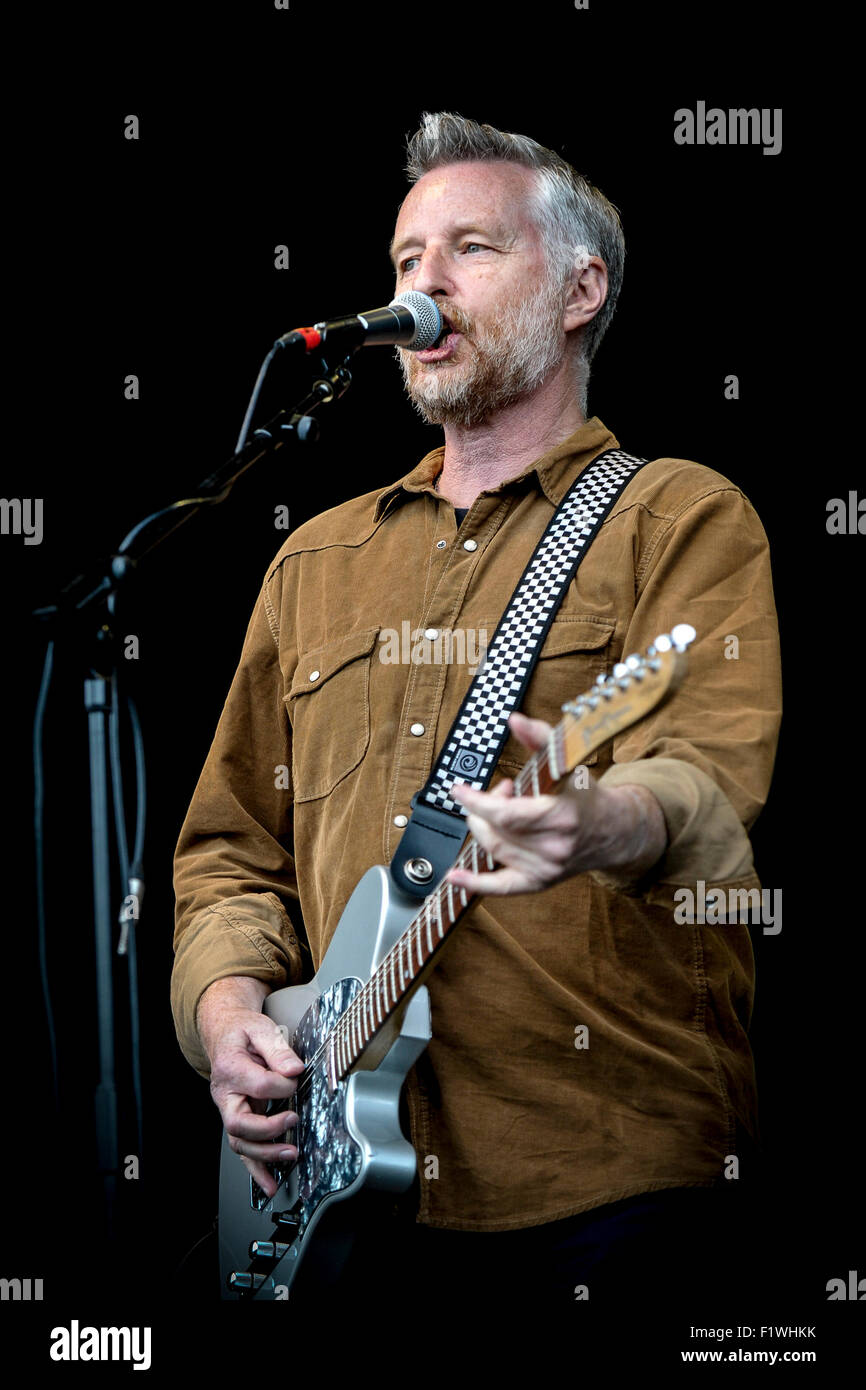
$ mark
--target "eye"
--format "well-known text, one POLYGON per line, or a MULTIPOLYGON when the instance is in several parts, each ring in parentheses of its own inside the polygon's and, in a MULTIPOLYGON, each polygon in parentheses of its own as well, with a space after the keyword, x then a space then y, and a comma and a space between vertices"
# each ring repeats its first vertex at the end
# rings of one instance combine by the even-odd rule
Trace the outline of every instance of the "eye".
POLYGON ((408 257, 399 263, 399 268, 400 274, 405 274, 410 271, 414 263, 417 263, 419 259, 417 256, 408 257))
POLYGON ((467 253, 471 251, 480 251, 488 249, 487 247, 479 243, 466 243, 464 249, 467 253))

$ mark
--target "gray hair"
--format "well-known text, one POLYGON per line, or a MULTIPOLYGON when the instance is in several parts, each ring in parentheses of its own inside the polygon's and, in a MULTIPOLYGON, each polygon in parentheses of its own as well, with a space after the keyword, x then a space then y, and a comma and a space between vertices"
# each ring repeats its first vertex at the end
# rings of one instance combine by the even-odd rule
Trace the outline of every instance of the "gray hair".
POLYGON ((560 156, 526 136, 505 132, 449 112, 422 113, 421 126, 407 142, 407 173, 412 184, 437 167, 465 161, 494 161, 518 163, 537 172, 533 211, 553 274, 559 274, 564 284, 573 267, 580 248, 602 259, 607 266, 609 281, 607 300, 593 319, 583 328, 579 355, 584 365, 584 395, 588 368, 613 315, 621 288, 625 255, 625 244, 618 209, 591 183, 560 156))

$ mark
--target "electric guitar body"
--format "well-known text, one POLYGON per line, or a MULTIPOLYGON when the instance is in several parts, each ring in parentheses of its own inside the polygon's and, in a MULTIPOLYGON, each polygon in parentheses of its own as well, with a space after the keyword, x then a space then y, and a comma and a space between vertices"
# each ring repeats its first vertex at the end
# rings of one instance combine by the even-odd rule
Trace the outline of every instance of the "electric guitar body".
MULTIPOLYGON (((416 1171, 416 1153, 403 1135, 398 1115, 404 1079, 432 1036, 428 990, 421 985, 392 1023, 387 1051, 375 1069, 357 1068, 331 1091, 325 1070, 310 1066, 308 1086, 288 1103, 300 1116, 289 1138, 303 1157, 288 1171, 274 1170, 281 1187, 269 1201, 223 1136, 220 1177, 219 1264, 225 1297, 286 1298, 303 1255, 306 1281, 326 1286, 347 1256, 360 1218, 333 1209, 347 1199, 403 1193, 411 1185, 416 1171)), ((361 878, 348 902, 318 972, 308 984, 280 989, 266 999, 263 1010, 285 1033, 292 1049, 308 1064, 324 1047, 335 1026, 419 910, 417 899, 401 894, 385 867, 374 866, 361 878)))

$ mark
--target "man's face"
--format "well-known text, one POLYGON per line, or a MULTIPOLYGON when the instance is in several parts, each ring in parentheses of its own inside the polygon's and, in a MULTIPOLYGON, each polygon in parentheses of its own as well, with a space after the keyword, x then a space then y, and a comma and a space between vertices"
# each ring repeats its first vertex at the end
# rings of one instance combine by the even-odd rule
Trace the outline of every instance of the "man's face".
POLYGON ((551 277, 539 231, 528 210, 535 177, 531 170, 515 164, 470 162, 446 166, 429 172, 409 191, 398 216, 391 253, 397 273, 396 293, 416 289, 434 297, 450 330, 437 347, 420 353, 398 349, 407 392, 428 423, 473 425, 535 389, 561 362, 567 345, 562 322, 567 288, 551 277))

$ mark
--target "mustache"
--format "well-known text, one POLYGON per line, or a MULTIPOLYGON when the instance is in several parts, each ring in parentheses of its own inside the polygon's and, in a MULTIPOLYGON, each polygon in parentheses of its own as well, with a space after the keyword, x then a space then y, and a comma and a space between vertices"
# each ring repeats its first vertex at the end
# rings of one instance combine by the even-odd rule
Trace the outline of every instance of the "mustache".
POLYGON ((436 302, 443 320, 448 322, 453 329, 467 336, 472 330, 474 321, 458 306, 445 299, 437 299, 436 302))

